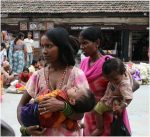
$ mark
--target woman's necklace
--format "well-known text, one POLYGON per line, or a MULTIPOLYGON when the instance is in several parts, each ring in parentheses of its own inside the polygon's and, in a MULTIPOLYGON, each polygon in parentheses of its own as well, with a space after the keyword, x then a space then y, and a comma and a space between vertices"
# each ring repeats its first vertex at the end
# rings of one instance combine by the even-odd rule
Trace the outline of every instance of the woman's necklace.
MULTIPOLYGON (((59 82, 57 89, 60 89, 63 85, 66 75, 68 68, 68 66, 67 66, 64 71, 60 80, 60 84, 59 82)), ((49 89, 50 87, 53 92, 54 89, 49 78, 50 74, 50 68, 48 68, 48 75, 46 79, 46 83, 49 89)))
POLYGON ((96 56, 93 60, 90 58, 89 66, 92 67, 98 59, 102 57, 102 56, 99 52, 97 56, 97 58, 96 56))

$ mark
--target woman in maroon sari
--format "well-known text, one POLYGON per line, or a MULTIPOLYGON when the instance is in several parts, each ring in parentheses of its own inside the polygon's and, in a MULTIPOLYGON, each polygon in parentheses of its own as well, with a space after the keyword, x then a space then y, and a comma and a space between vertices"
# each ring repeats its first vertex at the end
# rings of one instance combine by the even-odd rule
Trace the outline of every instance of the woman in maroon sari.
MULTIPOLYGON (((106 58, 112 58, 111 56, 107 55, 102 55, 99 50, 100 40, 100 30, 97 29, 99 28, 91 27, 84 30, 80 33, 79 40, 81 45, 81 49, 82 49, 84 54, 90 57, 87 57, 81 62, 80 67, 84 72, 86 76, 89 83, 90 87, 94 93, 97 101, 99 101, 103 96, 107 86, 108 82, 102 75, 102 69, 103 63, 104 63, 106 58)), ((90 136, 93 131, 96 127, 95 117, 93 112, 90 112, 85 114, 84 121, 85 126, 84 131, 84 135, 86 136, 90 136)), ((113 119, 112 114, 107 112, 104 116, 104 131, 102 135, 105 136, 111 135, 110 134, 110 125, 113 119)), ((126 111, 125 110, 124 117, 124 121, 126 125, 130 132, 130 128, 126 111)))

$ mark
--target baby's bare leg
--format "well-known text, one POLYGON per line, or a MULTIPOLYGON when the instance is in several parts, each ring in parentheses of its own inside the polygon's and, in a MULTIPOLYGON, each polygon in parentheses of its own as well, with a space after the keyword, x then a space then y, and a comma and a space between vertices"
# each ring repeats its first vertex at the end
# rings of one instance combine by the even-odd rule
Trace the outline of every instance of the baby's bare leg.
POLYGON ((96 127, 96 129, 92 132, 91 136, 97 136, 102 134, 103 132, 103 126, 104 124, 103 115, 96 112, 95 113, 96 127))
POLYGON ((102 132, 104 124, 103 115, 96 112, 95 113, 96 121, 96 126, 98 130, 99 128, 102 132))
POLYGON ((94 109, 95 115, 96 124, 96 128, 92 133, 91 135, 94 136, 101 135, 103 132, 104 125, 103 114, 111 109, 110 108, 110 107, 106 105, 104 105, 106 104, 102 102, 98 102, 94 109))

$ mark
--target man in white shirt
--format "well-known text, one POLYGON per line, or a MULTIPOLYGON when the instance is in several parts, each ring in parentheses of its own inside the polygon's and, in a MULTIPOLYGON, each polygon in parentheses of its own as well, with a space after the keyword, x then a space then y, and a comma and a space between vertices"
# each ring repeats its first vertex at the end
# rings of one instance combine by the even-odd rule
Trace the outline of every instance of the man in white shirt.
POLYGON ((33 53, 34 45, 34 41, 30 38, 32 37, 32 33, 30 32, 28 32, 28 38, 24 39, 24 41, 27 51, 27 55, 26 64, 28 68, 32 63, 33 59, 33 53))

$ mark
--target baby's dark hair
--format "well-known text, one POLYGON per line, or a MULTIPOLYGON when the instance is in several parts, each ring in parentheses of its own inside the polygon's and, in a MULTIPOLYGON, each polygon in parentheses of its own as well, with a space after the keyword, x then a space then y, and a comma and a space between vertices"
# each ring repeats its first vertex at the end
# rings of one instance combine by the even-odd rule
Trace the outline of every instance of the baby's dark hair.
POLYGON ((102 71, 104 75, 108 75, 112 73, 112 72, 116 72, 121 75, 125 74, 126 69, 124 64, 120 59, 116 58, 111 58, 113 59, 107 59, 104 63, 102 69, 102 71))
POLYGON ((73 52, 75 56, 77 55, 78 51, 80 48, 80 44, 77 38, 71 35, 70 34, 69 39, 70 43, 74 51, 75 52, 73 52))
POLYGON ((93 42, 95 42, 99 39, 101 39, 101 32, 99 28, 94 26, 90 26, 92 27, 89 27, 81 31, 79 37, 83 37, 83 38, 93 42))
POLYGON ((92 110, 94 107, 96 103, 95 95, 91 92, 93 91, 87 90, 87 94, 86 95, 82 95, 81 97, 77 99, 75 105, 71 105, 71 106, 75 112, 80 113, 88 112, 92 110))

